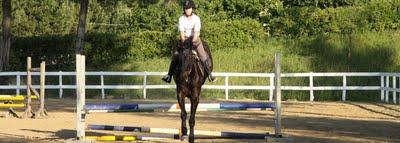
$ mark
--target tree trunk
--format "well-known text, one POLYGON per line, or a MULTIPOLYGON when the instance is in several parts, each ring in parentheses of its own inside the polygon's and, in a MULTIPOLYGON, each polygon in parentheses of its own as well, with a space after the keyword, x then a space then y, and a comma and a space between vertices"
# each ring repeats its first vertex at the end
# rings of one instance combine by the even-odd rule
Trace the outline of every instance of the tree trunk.
POLYGON ((347 52, 347 72, 351 72, 352 68, 351 70, 352 58, 352 54, 353 42, 352 44, 353 40, 352 42, 353 34, 352 36, 353 32, 351 27, 348 34, 348 42, 347 47, 348 45, 347 52))
POLYGON ((84 49, 83 48, 84 37, 86 25, 86 20, 88 8, 89 0, 81 0, 80 7, 79 19, 77 33, 76 49, 76 53, 79 54, 83 54, 84 49))
POLYGON ((11 0, 3 0, 2 4, 3 12, 2 31, 3 29, 2 45, 0 51, 0 72, 3 71, 7 71, 9 67, 10 50, 11 42, 11 0))

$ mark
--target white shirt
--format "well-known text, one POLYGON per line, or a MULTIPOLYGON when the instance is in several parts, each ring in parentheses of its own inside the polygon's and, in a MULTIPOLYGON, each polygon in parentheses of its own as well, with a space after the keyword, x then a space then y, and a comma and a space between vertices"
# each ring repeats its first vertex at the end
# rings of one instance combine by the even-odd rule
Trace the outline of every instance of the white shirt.
POLYGON ((190 37, 195 35, 193 34, 196 32, 200 32, 201 27, 201 23, 200 19, 197 15, 193 14, 192 15, 191 17, 187 17, 184 15, 182 15, 179 19, 179 24, 178 26, 179 32, 184 32, 186 37, 190 37))

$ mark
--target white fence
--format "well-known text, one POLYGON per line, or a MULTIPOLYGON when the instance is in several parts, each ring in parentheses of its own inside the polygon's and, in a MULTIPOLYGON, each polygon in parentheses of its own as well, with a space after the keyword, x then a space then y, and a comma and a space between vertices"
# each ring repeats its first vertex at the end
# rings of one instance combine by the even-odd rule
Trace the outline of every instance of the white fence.
MULTIPOLYGON (((342 91, 342 100, 345 102, 347 94, 346 92, 350 90, 380 90, 381 101, 388 102, 392 99, 393 103, 397 103, 397 92, 400 92, 400 88, 397 88, 396 82, 400 77, 400 73, 388 73, 378 72, 374 73, 359 72, 355 73, 281 73, 282 78, 309 78, 309 86, 282 86, 282 90, 296 90, 309 91, 309 100, 314 101, 314 91, 325 90, 331 90, 342 91), (375 77, 380 78, 380 83, 377 83, 376 86, 348 86, 347 77, 375 77), (342 77, 342 86, 314 86, 314 77, 342 77), (393 98, 388 98, 391 94, 393 98)), ((86 72, 86 76, 96 76, 100 77, 100 85, 86 85, 86 89, 96 89, 101 90, 101 94, 103 99, 105 98, 105 90, 112 89, 134 89, 143 90, 143 98, 146 99, 147 93, 147 89, 160 89, 175 88, 175 85, 171 84, 166 84, 152 85, 147 83, 147 78, 151 76, 161 77, 167 73, 164 72, 86 72), (104 85, 104 76, 139 76, 143 77, 143 84, 135 85, 104 85)), ((225 85, 204 85, 203 88, 208 89, 225 90, 225 99, 228 100, 230 90, 269 90, 269 100, 272 100, 273 88, 274 90, 273 84, 274 74, 270 73, 214 73, 214 75, 220 78, 224 78, 225 85), (246 77, 265 78, 269 79, 269 85, 230 85, 228 80, 232 77, 246 77)), ((75 76, 75 72, 58 72, 46 72, 47 77, 53 76, 58 77, 58 84, 54 85, 46 85, 46 89, 59 89, 59 98, 63 98, 63 89, 74 89, 77 87, 73 84, 69 85, 63 85, 63 77, 70 76, 75 76)), ((21 76, 26 76, 26 72, 0 72, 0 76, 16 77, 15 85, 0 85, 0 90, 15 90, 19 95, 21 90, 25 90, 26 86, 21 84, 21 76)), ((32 76, 37 76, 40 74, 36 72, 32 76)), ((39 88, 39 85, 34 85, 34 88, 39 88)))

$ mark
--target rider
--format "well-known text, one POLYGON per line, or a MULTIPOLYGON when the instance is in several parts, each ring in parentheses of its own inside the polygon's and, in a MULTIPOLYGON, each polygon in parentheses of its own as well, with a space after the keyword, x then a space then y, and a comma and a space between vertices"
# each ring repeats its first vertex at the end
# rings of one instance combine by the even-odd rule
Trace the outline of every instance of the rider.
MULTIPOLYGON (((184 12, 182 16, 181 17, 180 15, 178 28, 180 33, 180 44, 177 48, 183 48, 184 43, 188 42, 192 42, 203 64, 205 72, 209 75, 208 78, 209 81, 212 82, 216 81, 216 78, 212 76, 211 72, 211 64, 212 64, 208 54, 206 53, 202 42, 199 36, 200 36, 201 23, 200 19, 197 15, 193 13, 193 11, 196 7, 194 2, 192 0, 188 0, 184 3, 183 8, 184 12)), ((162 80, 168 83, 170 83, 172 78, 173 72, 173 68, 175 65, 176 58, 179 53, 178 53, 177 49, 176 49, 173 54, 171 63, 170 65, 168 74, 162 78, 162 80)))

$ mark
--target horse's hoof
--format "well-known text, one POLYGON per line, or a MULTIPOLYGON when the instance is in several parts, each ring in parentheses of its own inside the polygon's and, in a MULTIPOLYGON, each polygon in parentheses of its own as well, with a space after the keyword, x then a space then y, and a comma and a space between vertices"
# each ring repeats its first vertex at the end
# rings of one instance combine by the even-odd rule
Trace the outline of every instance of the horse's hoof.
POLYGON ((184 135, 180 137, 181 142, 182 141, 188 138, 188 136, 186 135, 184 135))
POLYGON ((193 135, 189 135, 189 143, 194 143, 194 136, 193 135))

